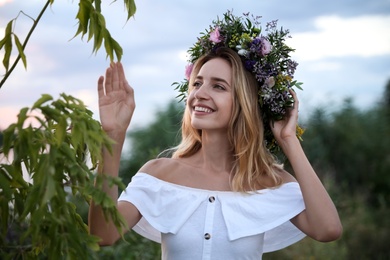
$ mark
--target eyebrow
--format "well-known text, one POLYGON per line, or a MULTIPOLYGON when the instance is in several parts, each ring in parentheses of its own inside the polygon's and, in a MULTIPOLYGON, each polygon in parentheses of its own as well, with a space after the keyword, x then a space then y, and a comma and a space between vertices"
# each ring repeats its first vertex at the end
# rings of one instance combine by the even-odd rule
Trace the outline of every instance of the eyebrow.
MULTIPOLYGON (((222 82, 226 84, 226 85, 230 87, 230 85, 225 79, 216 77, 211 77, 211 80, 214 81, 222 82)), ((197 76, 196 79, 200 79, 203 80, 203 77, 201 76, 197 76)))

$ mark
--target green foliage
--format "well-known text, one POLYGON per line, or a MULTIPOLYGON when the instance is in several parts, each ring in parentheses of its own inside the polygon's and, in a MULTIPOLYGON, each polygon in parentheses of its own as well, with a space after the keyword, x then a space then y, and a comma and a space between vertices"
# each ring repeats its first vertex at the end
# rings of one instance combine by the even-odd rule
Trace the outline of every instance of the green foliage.
POLYGON ((102 248, 102 249, 99 253, 99 259, 110 259, 133 260, 140 260, 138 259, 147 260, 155 260, 161 258, 161 245, 145 238, 132 231, 126 233, 123 240, 116 241, 118 242, 112 246, 102 248))
MULTIPOLYGON (((106 216, 112 219, 119 229, 126 225, 116 208, 116 204, 100 188, 104 179, 109 177, 101 175, 95 175, 94 171, 101 156, 101 148, 104 146, 110 149, 112 142, 102 130, 99 122, 92 118, 92 114, 81 101, 65 94, 61 94, 61 98, 53 101, 52 96, 44 95, 30 108, 22 108, 16 122, 3 131, 4 136, 3 145, 0 150, 7 162, 0 165, 0 256, 5 259, 46 257, 50 259, 85 259, 89 256, 94 256, 99 248, 98 243, 98 238, 90 235, 87 226, 76 210, 75 204, 69 199, 75 196, 86 203, 93 199, 97 205, 101 205, 106 216), (32 126, 31 122, 38 124, 38 127, 32 126)), ((119 178, 109 178, 110 183, 124 188, 119 178)))
POLYGON ((22 60, 25 68, 27 68, 27 62, 26 57, 24 52, 24 48, 21 43, 18 37, 13 31, 12 29, 16 20, 17 19, 12 19, 7 25, 5 31, 4 38, 0 40, 0 50, 4 48, 4 56, 2 62, 4 67, 7 73, 9 71, 10 61, 10 57, 12 52, 13 44, 13 39, 18 50, 18 54, 22 60))
POLYGON ((344 227, 344 233, 342 238, 338 243, 348 249, 346 259, 356 259, 369 260, 373 259, 384 260, 390 259, 390 251, 389 247, 390 235, 390 208, 389 204, 384 202, 379 206, 368 205, 366 196, 369 195, 364 193, 351 196, 344 196, 341 208, 341 215, 344 227))
POLYGON ((390 224, 388 216, 390 215, 390 167, 390 123, 386 98, 387 89, 385 92, 385 99, 366 111, 359 110, 353 103, 351 99, 346 99, 342 108, 332 114, 326 113, 326 109, 320 108, 314 111, 308 122, 303 144, 306 152, 316 171, 323 180, 332 180, 328 188, 341 216, 344 232, 342 239, 336 242, 338 252, 342 252, 343 256, 337 259, 390 259, 390 251, 387 243, 390 239, 390 224))
POLYGON ((388 122, 390 122, 390 80, 388 80, 386 86, 385 85, 385 90, 383 100, 381 100, 383 106, 385 110, 385 120, 388 122))
MULTIPOLYGON (((111 35, 106 27, 105 19, 101 11, 101 0, 80 0, 79 5, 79 10, 76 16, 77 21, 78 19, 79 25, 75 37, 80 34, 83 36, 88 34, 88 41, 94 38, 93 48, 93 52, 97 52, 100 48, 104 40, 104 45, 107 55, 112 62, 114 59, 114 53, 118 60, 120 61, 123 54, 123 51, 121 47, 115 39, 111 37, 111 35)), ((136 13, 136 8, 134 0, 124 0, 124 1, 128 15, 127 20, 136 13)))
POLYGON ((367 197, 368 202, 379 206, 381 199, 390 202, 390 163, 390 121, 386 120, 386 108, 380 104, 366 111, 361 111, 356 108, 351 100, 347 99, 342 109, 331 115, 327 115, 324 109, 320 109, 316 110, 308 122, 308 126, 305 135, 304 147, 310 159, 315 167, 321 175, 330 175, 337 181, 338 185, 345 187, 352 194, 366 192, 371 195, 367 197))
MULTIPOLYGON (((6 72, 0 83, 0 88, 5 82, 21 58, 25 68, 27 68, 27 58, 24 51, 29 39, 49 5, 53 4, 55 0, 47 0, 40 13, 36 19, 31 18, 22 11, 20 11, 17 17, 8 22, 5 31, 3 39, 0 39, 0 50, 4 50, 4 56, 2 62, 6 72), (24 14, 33 20, 32 26, 23 42, 21 42, 14 30, 16 20, 20 14, 24 14), (18 55, 10 68, 10 58, 15 44, 16 46, 18 55)), ((74 37, 81 35, 82 39, 85 35, 89 35, 87 39, 89 42, 93 37, 93 52, 96 53, 100 49, 103 43, 107 56, 112 62, 116 57, 119 62, 123 54, 123 50, 119 44, 111 35, 106 26, 105 18, 101 11, 101 0, 79 0, 79 9, 76 18, 78 21, 79 26, 74 37)), ((127 20, 135 14, 136 10, 135 0, 123 0, 128 15, 127 20)))

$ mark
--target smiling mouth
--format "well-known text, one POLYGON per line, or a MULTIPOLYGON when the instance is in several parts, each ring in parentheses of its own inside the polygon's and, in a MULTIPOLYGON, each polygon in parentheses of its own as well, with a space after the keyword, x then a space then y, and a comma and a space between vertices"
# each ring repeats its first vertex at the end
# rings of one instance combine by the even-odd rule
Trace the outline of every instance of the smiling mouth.
POLYGON ((195 106, 194 109, 194 111, 199 112, 201 112, 210 113, 214 111, 210 109, 205 107, 195 106))

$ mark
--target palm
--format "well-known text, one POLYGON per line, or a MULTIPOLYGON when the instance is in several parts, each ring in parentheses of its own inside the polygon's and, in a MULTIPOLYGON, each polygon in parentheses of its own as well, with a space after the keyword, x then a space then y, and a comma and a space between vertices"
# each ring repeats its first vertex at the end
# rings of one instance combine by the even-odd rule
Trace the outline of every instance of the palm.
POLYGON ((130 122, 135 106, 133 91, 131 87, 128 84, 124 75, 123 68, 119 63, 113 65, 107 69, 106 76, 106 80, 103 87, 103 77, 100 78, 98 83, 99 101, 99 110, 101 123, 103 128, 107 133, 115 131, 121 132, 125 132, 130 122))

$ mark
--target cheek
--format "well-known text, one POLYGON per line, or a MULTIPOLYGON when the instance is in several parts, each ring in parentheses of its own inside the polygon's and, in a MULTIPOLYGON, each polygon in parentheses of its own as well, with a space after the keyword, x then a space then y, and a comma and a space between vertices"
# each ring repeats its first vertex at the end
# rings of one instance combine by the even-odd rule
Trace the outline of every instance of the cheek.
POLYGON ((192 103, 194 99, 194 91, 191 91, 188 96, 187 99, 186 103, 188 107, 189 106, 192 104, 192 103))
POLYGON ((233 115, 234 111, 234 107, 233 100, 231 100, 231 102, 227 105, 226 110, 229 111, 230 119, 233 115))
POLYGON ((231 111, 233 108, 233 100, 231 96, 229 95, 228 95, 224 97, 223 100, 225 109, 228 109, 226 110, 231 111))

